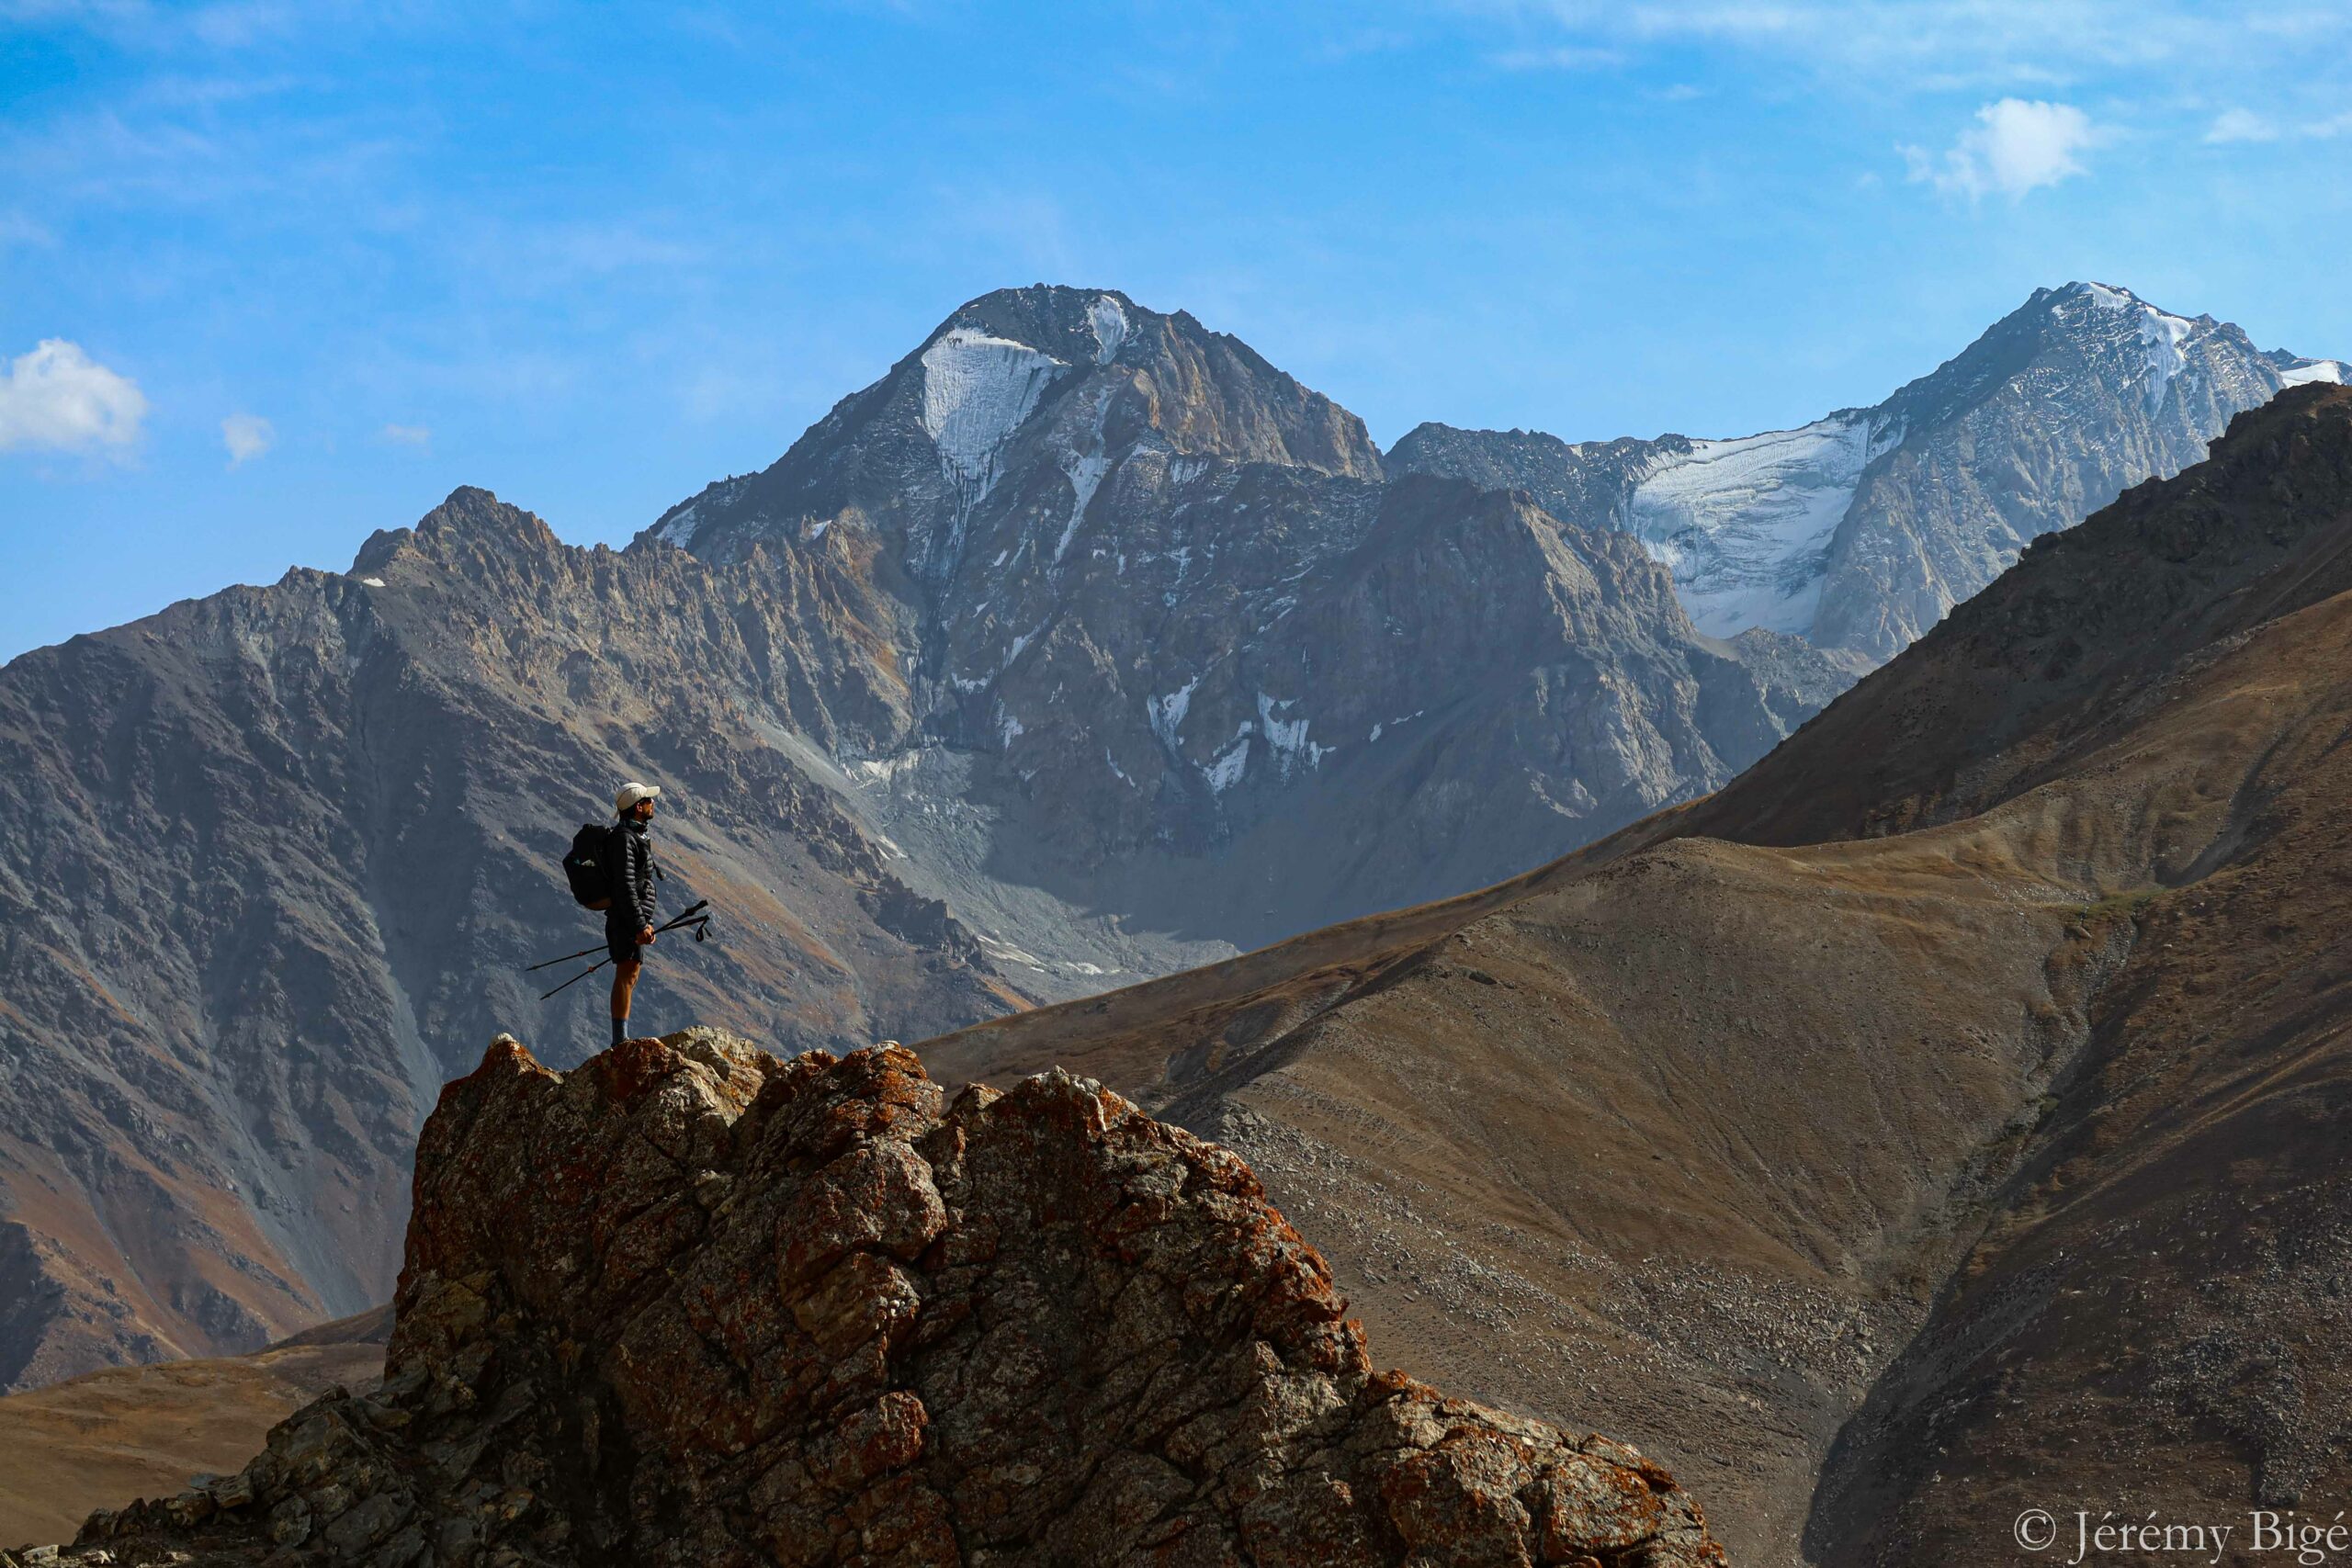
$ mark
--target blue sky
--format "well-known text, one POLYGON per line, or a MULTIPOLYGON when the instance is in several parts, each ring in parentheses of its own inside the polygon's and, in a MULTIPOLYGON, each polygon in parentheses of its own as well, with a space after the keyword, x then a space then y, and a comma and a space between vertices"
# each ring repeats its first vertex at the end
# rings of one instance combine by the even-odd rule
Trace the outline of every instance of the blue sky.
POLYGON ((1351 5, 834 3, 735 9, 474 4, 0 0, 0 537, 12 570, 0 658, 296 564, 342 569, 368 531, 412 521, 458 483, 487 485, 581 542, 625 539, 710 479, 764 467, 837 398, 873 379, 967 297, 1035 280, 1121 288, 1154 309, 1188 309, 1362 414, 1384 445, 1422 419, 1601 435, 1751 433, 1870 401, 1952 354, 2038 285, 2094 276, 2309 355, 2352 353, 2352 3, 2280 0, 2261 8, 2117 0, 1365 0, 1351 5))

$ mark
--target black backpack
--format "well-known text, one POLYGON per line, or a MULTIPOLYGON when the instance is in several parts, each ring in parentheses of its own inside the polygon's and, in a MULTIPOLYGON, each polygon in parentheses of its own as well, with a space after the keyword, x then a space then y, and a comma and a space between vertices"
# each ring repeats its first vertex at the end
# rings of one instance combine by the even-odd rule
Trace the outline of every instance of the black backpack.
POLYGON ((611 907, 617 871, 617 858, 614 852, 615 823, 592 823, 582 825, 572 840, 561 864, 576 903, 591 910, 605 910, 611 907))

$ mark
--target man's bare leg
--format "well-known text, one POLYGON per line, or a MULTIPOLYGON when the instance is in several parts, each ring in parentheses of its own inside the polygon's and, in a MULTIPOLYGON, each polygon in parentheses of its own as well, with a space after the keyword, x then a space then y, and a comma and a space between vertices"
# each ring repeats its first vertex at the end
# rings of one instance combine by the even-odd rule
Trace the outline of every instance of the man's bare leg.
POLYGON ((611 996, 610 1014, 613 1023, 613 1041, 616 1043, 627 1037, 627 1024, 630 1011, 634 987, 641 966, 641 960, 632 959, 616 963, 611 996))

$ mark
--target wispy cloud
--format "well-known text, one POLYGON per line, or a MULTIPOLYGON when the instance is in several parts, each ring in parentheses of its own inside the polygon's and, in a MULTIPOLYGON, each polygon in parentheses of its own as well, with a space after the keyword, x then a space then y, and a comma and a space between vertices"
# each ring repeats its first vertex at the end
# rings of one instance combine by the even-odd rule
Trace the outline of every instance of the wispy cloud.
POLYGON ((346 23, 345 6, 298 5, 289 0, 221 0, 198 5, 157 5, 149 0, 0 0, 0 21, 21 27, 84 31, 121 46, 163 51, 194 45, 215 50, 232 50, 295 33, 311 25, 346 23))
POLYGON ((2219 115, 2209 129, 2204 139, 2210 144, 2275 141, 2279 139, 2279 129, 2265 117, 2241 107, 2232 107, 2219 115))
POLYGON ((384 425, 379 432, 379 439, 389 445, 420 447, 429 447, 432 431, 426 426, 391 423, 384 425))
POLYGON ((220 429, 223 444, 230 457, 230 468, 237 468, 266 454, 276 443, 276 433, 270 420, 241 412, 221 420, 220 429))
POLYGON ((1571 44, 1554 44, 1502 51, 1490 57, 1494 64, 1510 71, 1564 70, 1584 71, 1612 68, 1625 62, 1625 54, 1617 49, 1571 44))
POLYGON ((0 212, 0 251, 15 248, 51 248, 56 243, 55 236, 47 226, 21 213, 0 212))
POLYGON ((2258 19, 2181 0, 1435 0, 1453 14, 1509 28, 1535 48, 1546 35, 1565 45, 1616 49, 1707 44, 1775 54, 1806 70, 1897 90, 2065 85, 2113 71, 2168 64, 2210 70, 2352 39, 2352 11, 2332 0, 2289 0, 2258 19))
POLYGON ((1994 193, 2018 198, 2029 192, 2086 173, 2080 155, 2098 141, 2098 133, 2084 111, 2069 104, 2007 98, 1979 107, 1974 124, 1962 130, 1953 145, 1939 157, 1917 146, 1902 147, 1913 181, 1931 183, 1940 190, 1976 200, 1994 193))
POLYGON ((126 449, 137 441, 149 404, 134 381, 92 360, 77 344, 51 338, 15 359, 0 381, 0 450, 85 451, 103 448, 126 449))
POLYGON ((2328 140, 2352 132, 2352 111, 2298 120, 2283 120, 2239 107, 2231 107, 2218 115, 2205 134, 2204 141, 2215 145, 2277 142, 2290 140, 2328 140))

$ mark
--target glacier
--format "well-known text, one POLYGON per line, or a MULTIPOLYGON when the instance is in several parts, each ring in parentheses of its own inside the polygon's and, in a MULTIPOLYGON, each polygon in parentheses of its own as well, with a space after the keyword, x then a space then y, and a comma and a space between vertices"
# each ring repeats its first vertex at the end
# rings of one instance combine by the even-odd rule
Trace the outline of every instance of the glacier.
POLYGON ((971 502, 986 495, 995 483, 997 457, 1007 440, 1028 418, 1045 391, 1068 367, 1067 363, 1025 344, 959 326, 942 334, 923 352, 922 426, 937 446, 944 471, 971 502))
POLYGON ((1734 439, 1692 441, 1689 452, 1661 455, 1630 496, 1624 524, 1652 557, 1671 570, 1679 596, 1700 631, 1724 637, 1757 626, 1801 635, 1812 626, 1822 588, 1821 558, 1847 511, 1867 462, 1898 440, 1900 433, 1862 415, 1839 414, 1797 429, 1734 439))

